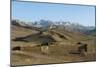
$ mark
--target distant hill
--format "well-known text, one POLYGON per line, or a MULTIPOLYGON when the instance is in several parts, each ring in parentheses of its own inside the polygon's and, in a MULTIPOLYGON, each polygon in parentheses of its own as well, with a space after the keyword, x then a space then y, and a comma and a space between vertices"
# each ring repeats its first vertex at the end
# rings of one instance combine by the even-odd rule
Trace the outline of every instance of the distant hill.
POLYGON ((37 29, 43 31, 45 31, 49 29, 54 29, 55 28, 67 31, 70 31, 77 32, 88 35, 95 35, 96 29, 94 26, 85 26, 78 24, 67 22, 55 22, 47 20, 42 20, 34 22, 24 22, 17 20, 12 20, 12 25, 23 26, 21 27, 32 29, 36 28, 37 29))
POLYGON ((27 24, 26 22, 22 22, 17 20, 13 20, 12 23, 12 33, 13 31, 12 35, 13 39, 11 40, 16 41, 31 42, 40 42, 38 43, 43 42, 49 42, 64 41, 77 41, 86 39, 87 35, 92 35, 90 34, 94 35, 95 33, 95 29, 86 28, 83 26, 74 25, 72 26, 71 22, 69 26, 68 23, 65 28, 65 26, 61 24, 59 25, 55 25, 54 29, 53 26, 54 26, 53 22, 50 24, 49 20, 46 24, 46 21, 41 20, 41 22, 40 22, 37 24, 38 23, 33 24, 35 23, 31 23, 27 24), (39 24, 40 23, 41 26, 45 26, 45 27, 40 27, 42 28, 34 26, 35 24, 37 25, 39 25, 39 24), (52 27, 50 30, 51 25, 52 27), (34 25, 29 25, 32 24, 34 25), (43 29, 45 28, 45 30, 43 29))

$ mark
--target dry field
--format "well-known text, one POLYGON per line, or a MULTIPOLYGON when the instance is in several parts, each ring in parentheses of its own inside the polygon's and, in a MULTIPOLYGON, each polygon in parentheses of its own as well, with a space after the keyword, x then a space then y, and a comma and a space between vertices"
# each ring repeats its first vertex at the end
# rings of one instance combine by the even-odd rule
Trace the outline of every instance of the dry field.
MULTIPOLYGON (((87 36, 79 33, 69 32, 68 31, 66 32, 58 30, 50 30, 41 34, 36 36, 35 34, 37 34, 40 32, 36 30, 32 30, 16 26, 12 25, 11 29, 12 29, 11 33, 11 64, 12 66, 21 65, 28 65, 39 64, 43 64, 60 63, 74 62, 89 61, 95 61, 96 59, 96 48, 95 37, 91 36, 87 36), (55 42, 51 43, 50 44, 48 47, 48 52, 49 53, 45 54, 41 51, 41 45, 40 47, 41 42, 39 38, 35 38, 38 36, 42 35, 40 36, 45 36, 49 35, 56 40, 55 42), (80 54, 70 54, 70 52, 77 52, 77 44, 75 43, 79 42, 86 43, 87 45, 87 55, 84 56, 80 54), (29 38, 25 38, 30 40, 32 41, 28 42, 18 41, 13 41, 12 39, 17 38, 15 37, 20 37, 29 35, 33 34, 30 39, 29 38), (19 50, 12 50, 12 49, 17 46, 19 46, 22 48, 19 50), (60 35, 64 35, 64 38, 60 36, 60 35)), ((48 38, 43 40, 48 40, 49 37, 46 37, 48 38)))

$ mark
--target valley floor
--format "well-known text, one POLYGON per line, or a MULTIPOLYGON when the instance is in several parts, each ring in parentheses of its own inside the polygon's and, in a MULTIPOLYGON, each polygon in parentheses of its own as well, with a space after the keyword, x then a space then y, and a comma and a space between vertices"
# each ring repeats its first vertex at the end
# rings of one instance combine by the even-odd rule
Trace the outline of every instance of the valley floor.
MULTIPOLYGON (((96 54, 95 49, 95 45, 92 44, 91 43, 91 42, 88 41, 88 50, 87 55, 83 56, 79 54, 70 54, 71 51, 77 51, 77 47, 74 43, 62 42, 58 43, 54 45, 49 46, 49 49, 48 54, 43 54, 41 50, 41 46, 33 45, 33 43, 30 43, 18 42, 19 45, 23 48, 21 50, 11 51, 11 65, 15 66, 18 65, 27 65, 42 64, 46 64, 57 63, 61 63, 74 62, 89 61, 95 61, 96 59, 95 52, 96 54), (22 45, 19 44, 24 44, 22 45), (90 47, 90 43, 91 45, 90 47)), ((15 43, 14 41, 13 44, 15 43)))

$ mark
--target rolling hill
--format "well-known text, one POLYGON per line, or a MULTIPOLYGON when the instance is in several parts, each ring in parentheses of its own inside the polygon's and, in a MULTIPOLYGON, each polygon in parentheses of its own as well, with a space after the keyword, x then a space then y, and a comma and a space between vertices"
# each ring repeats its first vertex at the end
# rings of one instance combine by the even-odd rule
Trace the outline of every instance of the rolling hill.
MULTIPOLYGON (((60 63, 71 62, 88 61, 95 61, 96 59, 96 46, 95 39, 96 39, 94 35, 90 35, 90 34, 88 35, 81 32, 69 30, 62 28, 62 24, 58 29, 59 24, 57 27, 51 28, 50 29, 50 25, 45 31, 43 28, 37 27, 33 25, 34 26, 27 25, 26 23, 20 24, 16 22, 14 22, 13 24, 12 22, 11 28, 11 65, 15 66, 16 65, 21 65, 38 64, 55 63, 60 63), (69 54, 69 52, 73 51, 77 51, 77 44, 75 43, 80 42, 88 44, 88 51, 86 56, 83 56, 75 54, 69 54), (49 44, 49 51, 48 55, 43 54, 41 51, 41 47, 40 45, 44 42, 48 42, 49 44), (12 48, 17 47, 15 46, 20 46, 21 48, 21 50, 13 51, 12 48)), ((93 32, 95 34, 94 32, 96 31, 90 31, 93 32)))

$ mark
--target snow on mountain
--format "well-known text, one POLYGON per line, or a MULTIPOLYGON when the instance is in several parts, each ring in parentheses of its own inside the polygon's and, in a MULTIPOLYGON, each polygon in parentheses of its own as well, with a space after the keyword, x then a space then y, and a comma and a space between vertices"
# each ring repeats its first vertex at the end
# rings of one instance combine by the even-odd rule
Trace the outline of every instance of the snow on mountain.
POLYGON ((47 20, 43 20, 32 22, 24 22, 17 20, 12 20, 12 24, 26 27, 30 27, 34 28, 32 27, 43 28, 41 29, 45 30, 53 28, 57 28, 66 30, 71 31, 79 32, 87 34, 92 33, 89 31, 95 32, 95 27, 93 26, 84 26, 76 23, 64 22, 55 22, 47 20))

